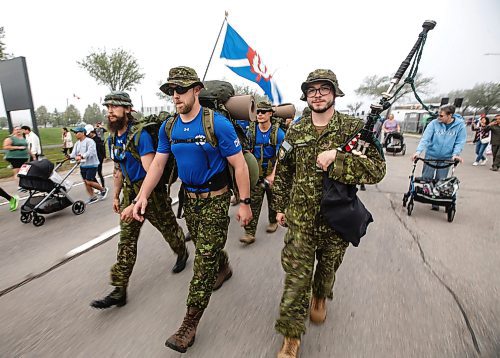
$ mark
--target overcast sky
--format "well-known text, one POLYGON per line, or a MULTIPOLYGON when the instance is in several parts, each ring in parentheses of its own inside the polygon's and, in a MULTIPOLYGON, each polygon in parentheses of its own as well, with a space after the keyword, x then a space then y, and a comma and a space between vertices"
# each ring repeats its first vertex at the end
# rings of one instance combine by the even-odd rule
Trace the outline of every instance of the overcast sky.
MULTIPOLYGON (((76 63, 94 50, 122 48, 133 53, 147 77, 131 94, 135 107, 140 109, 142 96, 144 107, 163 104, 156 96, 159 81, 166 79, 170 67, 181 65, 192 66, 202 77, 224 16, 225 9, 229 11, 229 23, 260 55, 274 75, 285 101, 304 107, 300 99, 300 84, 314 68, 331 68, 338 76, 340 87, 347 96, 337 100, 337 107, 341 109, 358 100, 353 92, 367 75, 393 75, 415 42, 425 19, 437 20, 437 27, 429 33, 419 72, 435 79, 435 94, 461 88, 469 88, 480 82, 500 82, 500 55, 484 55, 488 53, 500 53, 500 0, 428 0, 410 1, 372 0, 279 2, 254 0, 250 1, 127 1, 23 1, 3 0, 0 12, 0 26, 5 26, 7 52, 26 57, 35 107, 44 105, 50 110, 64 111, 67 100, 83 111, 87 105, 99 101, 109 90, 99 85, 76 63), (73 99, 73 94, 79 95, 80 100, 73 99)), ((219 57, 224 35, 224 30, 206 79, 226 79, 234 83, 256 85, 233 74, 219 57)), ((0 115, 4 115, 3 101, 0 101, 0 115)), ((371 103, 365 99, 366 108, 371 103)))

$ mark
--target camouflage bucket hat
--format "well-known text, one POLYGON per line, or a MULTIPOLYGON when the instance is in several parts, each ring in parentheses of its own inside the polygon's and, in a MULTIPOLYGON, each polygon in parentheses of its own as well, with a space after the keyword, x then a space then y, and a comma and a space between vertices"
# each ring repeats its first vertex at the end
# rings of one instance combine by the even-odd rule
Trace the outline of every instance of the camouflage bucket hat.
POLYGON ((306 99, 305 92, 310 84, 315 82, 324 81, 329 82, 333 86, 335 93, 335 97, 341 97, 345 95, 339 88, 337 77, 333 71, 326 69, 316 69, 308 75, 306 81, 302 83, 301 87, 302 93, 301 100, 305 101, 306 99))
POLYGON ((273 112, 274 112, 274 109, 271 103, 272 102, 266 101, 265 100, 257 103, 256 108, 258 110, 269 110, 273 112))
POLYGON ((104 101, 102 104, 104 106, 109 105, 128 106, 133 107, 130 97, 127 92, 119 91, 115 91, 105 96, 104 101))
POLYGON ((175 67, 170 69, 168 79, 167 77, 167 82, 161 85, 160 89, 163 93, 167 93, 167 90, 170 85, 174 85, 184 87, 188 87, 196 85, 200 85, 203 89, 204 86, 197 74, 195 70, 189 67, 184 66, 175 67))

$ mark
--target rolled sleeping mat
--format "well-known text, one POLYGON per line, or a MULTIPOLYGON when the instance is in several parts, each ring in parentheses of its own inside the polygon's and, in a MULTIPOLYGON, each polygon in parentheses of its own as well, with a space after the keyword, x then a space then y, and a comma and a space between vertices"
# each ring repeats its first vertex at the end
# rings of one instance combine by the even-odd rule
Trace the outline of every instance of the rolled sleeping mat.
POLYGON ((259 178, 259 165, 256 158, 255 157, 251 152, 245 151, 244 153, 244 157, 248 167, 249 173, 250 184, 250 188, 252 188, 256 186, 259 178))
POLYGON ((237 95, 229 98, 225 104, 225 106, 233 119, 238 120, 254 121, 256 118, 256 111, 255 100, 253 95, 237 95))
POLYGON ((294 119, 295 117, 296 109, 294 105, 290 103, 287 103, 276 106, 273 106, 275 113, 272 115, 283 119, 291 118, 294 119))

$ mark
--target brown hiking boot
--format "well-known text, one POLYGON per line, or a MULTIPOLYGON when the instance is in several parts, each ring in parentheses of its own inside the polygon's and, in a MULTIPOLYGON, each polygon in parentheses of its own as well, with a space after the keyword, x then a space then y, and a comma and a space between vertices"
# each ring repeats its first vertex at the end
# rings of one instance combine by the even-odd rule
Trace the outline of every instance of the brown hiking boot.
POLYGON ((213 287, 213 291, 217 290, 222 286, 225 281, 229 280, 232 276, 232 270, 228 262, 222 267, 220 268, 218 273, 217 276, 216 281, 213 287))
POLYGON ((325 321, 327 313, 326 308, 326 298, 317 298, 313 296, 311 301, 310 312, 310 321, 316 324, 321 324, 325 321))
POLYGON ((187 352, 187 348, 193 345, 195 340, 196 330, 204 310, 199 309, 195 307, 188 307, 186 314, 182 323, 179 329, 170 337, 169 337, 165 343, 166 346, 176 351, 183 353, 187 352))
POLYGON ((278 223, 271 223, 267 226, 266 231, 268 233, 272 233, 276 232, 276 231, 278 227, 278 223))
POLYGON ((247 234, 244 234, 239 240, 239 241, 248 245, 253 243, 254 241, 255 243, 255 236, 247 234))
POLYGON ((297 358, 300 346, 300 339, 294 338, 284 337, 284 339, 282 347, 280 351, 277 356, 277 358, 297 358))

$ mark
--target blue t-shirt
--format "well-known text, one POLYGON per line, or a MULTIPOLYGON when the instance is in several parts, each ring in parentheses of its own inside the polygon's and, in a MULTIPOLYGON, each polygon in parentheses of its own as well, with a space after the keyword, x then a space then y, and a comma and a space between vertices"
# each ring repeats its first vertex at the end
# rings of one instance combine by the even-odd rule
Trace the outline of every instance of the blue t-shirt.
MULTIPOLYGON (((146 176, 146 172, 143 167, 141 162, 138 162, 128 150, 125 154, 124 161, 119 162, 122 173, 125 178, 127 174, 133 184, 146 176)), ((155 153, 154 143, 150 134, 146 130, 142 130, 140 134, 138 145, 136 149, 141 157, 150 153, 155 153)), ((120 147, 125 148, 128 133, 128 129, 125 133, 120 136, 116 136, 115 143, 115 148, 120 147)), ((113 140, 110 136, 108 140, 113 140)), ((135 135, 133 139, 135 142, 135 135)))
POLYGON ((245 136, 248 130, 250 121, 246 120, 236 120, 236 122, 243 130, 245 134, 245 136))
MULTIPOLYGON (((256 136, 254 149, 253 154, 259 162, 261 158, 261 151, 262 149, 264 159, 269 159, 277 156, 280 146, 283 141, 285 136, 285 132, 280 128, 278 128, 277 139, 277 143, 276 147, 271 145, 272 126, 265 132, 261 131, 258 125, 256 125, 256 136)), ((267 160, 262 163, 262 168, 267 168, 267 160)))
MULTIPOLYGON (((214 114, 214 133, 217 139, 218 146, 214 148, 211 144, 206 142, 186 143, 171 143, 166 133, 165 128, 166 122, 163 123, 159 131, 159 140, 157 152, 165 154, 172 153, 176 159, 178 167, 178 174, 188 191, 199 191, 201 190, 189 187, 190 184, 196 186, 203 185, 213 176, 225 170, 227 166, 227 161, 225 158, 241 152, 242 148, 239 140, 232 124, 228 119, 216 112, 214 114)), ((198 138, 204 139, 205 137, 202 120, 202 115, 203 109, 201 109, 197 116, 191 121, 187 123, 183 122, 180 116, 176 119, 172 129, 172 141, 191 139, 198 138)))

